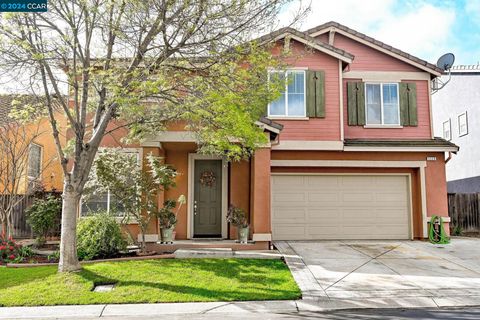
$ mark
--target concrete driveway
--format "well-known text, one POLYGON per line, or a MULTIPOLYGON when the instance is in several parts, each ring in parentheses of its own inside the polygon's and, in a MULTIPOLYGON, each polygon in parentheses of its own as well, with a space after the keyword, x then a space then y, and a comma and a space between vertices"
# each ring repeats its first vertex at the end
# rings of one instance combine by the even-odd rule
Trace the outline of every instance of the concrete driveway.
POLYGON ((435 245, 421 241, 292 241, 275 243, 278 249, 285 254, 286 260, 303 293, 304 299, 312 298, 322 301, 336 302, 361 307, 369 300, 374 306, 397 307, 398 302, 402 306, 426 307, 480 305, 480 239, 466 238, 455 238, 449 245, 435 245), (407 305, 402 305, 402 300, 407 305))

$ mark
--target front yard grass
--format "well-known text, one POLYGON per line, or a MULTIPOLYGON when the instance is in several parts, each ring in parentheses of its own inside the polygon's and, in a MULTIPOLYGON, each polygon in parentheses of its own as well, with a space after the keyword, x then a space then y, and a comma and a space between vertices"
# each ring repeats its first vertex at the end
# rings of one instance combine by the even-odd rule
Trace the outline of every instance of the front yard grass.
POLYGON ((281 260, 237 259, 161 259, 119 262, 106 262, 84 265, 81 272, 70 274, 57 274, 55 266, 13 269, 4 267, 0 268, 0 306, 27 306, 50 305, 95 304, 180 302, 296 299, 300 297, 300 291, 286 265, 281 260), (114 290, 109 292, 92 292, 93 286, 104 283, 116 283, 114 290))

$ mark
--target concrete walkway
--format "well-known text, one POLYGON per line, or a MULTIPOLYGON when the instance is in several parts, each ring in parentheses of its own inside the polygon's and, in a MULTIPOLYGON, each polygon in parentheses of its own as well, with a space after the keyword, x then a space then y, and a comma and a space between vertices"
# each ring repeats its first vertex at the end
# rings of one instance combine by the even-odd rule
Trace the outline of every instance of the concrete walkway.
POLYGON ((303 293, 303 300, 298 302, 298 307, 313 310, 322 310, 358 308, 416 308, 423 307, 432 308, 445 307, 476 306, 480 305, 480 239, 466 238, 455 238, 451 244, 441 246, 419 241, 291 241, 274 243, 283 255, 303 293))

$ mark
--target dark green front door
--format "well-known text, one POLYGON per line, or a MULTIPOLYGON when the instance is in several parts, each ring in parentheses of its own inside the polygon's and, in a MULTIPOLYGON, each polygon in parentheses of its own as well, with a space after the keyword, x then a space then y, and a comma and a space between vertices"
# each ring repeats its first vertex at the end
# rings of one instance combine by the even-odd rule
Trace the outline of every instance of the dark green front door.
POLYGON ((194 167, 194 237, 221 237, 222 233, 222 160, 195 160, 194 167))

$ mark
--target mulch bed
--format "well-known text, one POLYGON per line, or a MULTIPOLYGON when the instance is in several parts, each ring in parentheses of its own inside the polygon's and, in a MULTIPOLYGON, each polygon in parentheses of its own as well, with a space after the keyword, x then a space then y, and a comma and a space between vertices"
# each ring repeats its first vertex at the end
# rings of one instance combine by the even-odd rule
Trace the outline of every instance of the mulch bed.
MULTIPOLYGON (((80 261, 81 264, 87 264, 101 262, 114 262, 119 261, 140 260, 163 259, 171 259, 175 258, 174 254, 153 254, 151 255, 138 256, 136 255, 131 255, 114 258, 108 259, 102 259, 86 261, 80 261)), ((8 263, 5 267, 12 268, 25 268, 46 266, 53 265, 58 265, 58 261, 49 261, 45 256, 35 256, 30 258, 26 261, 21 263, 8 263), (34 262, 30 262, 37 257, 38 257, 38 260, 33 260, 34 262)))

